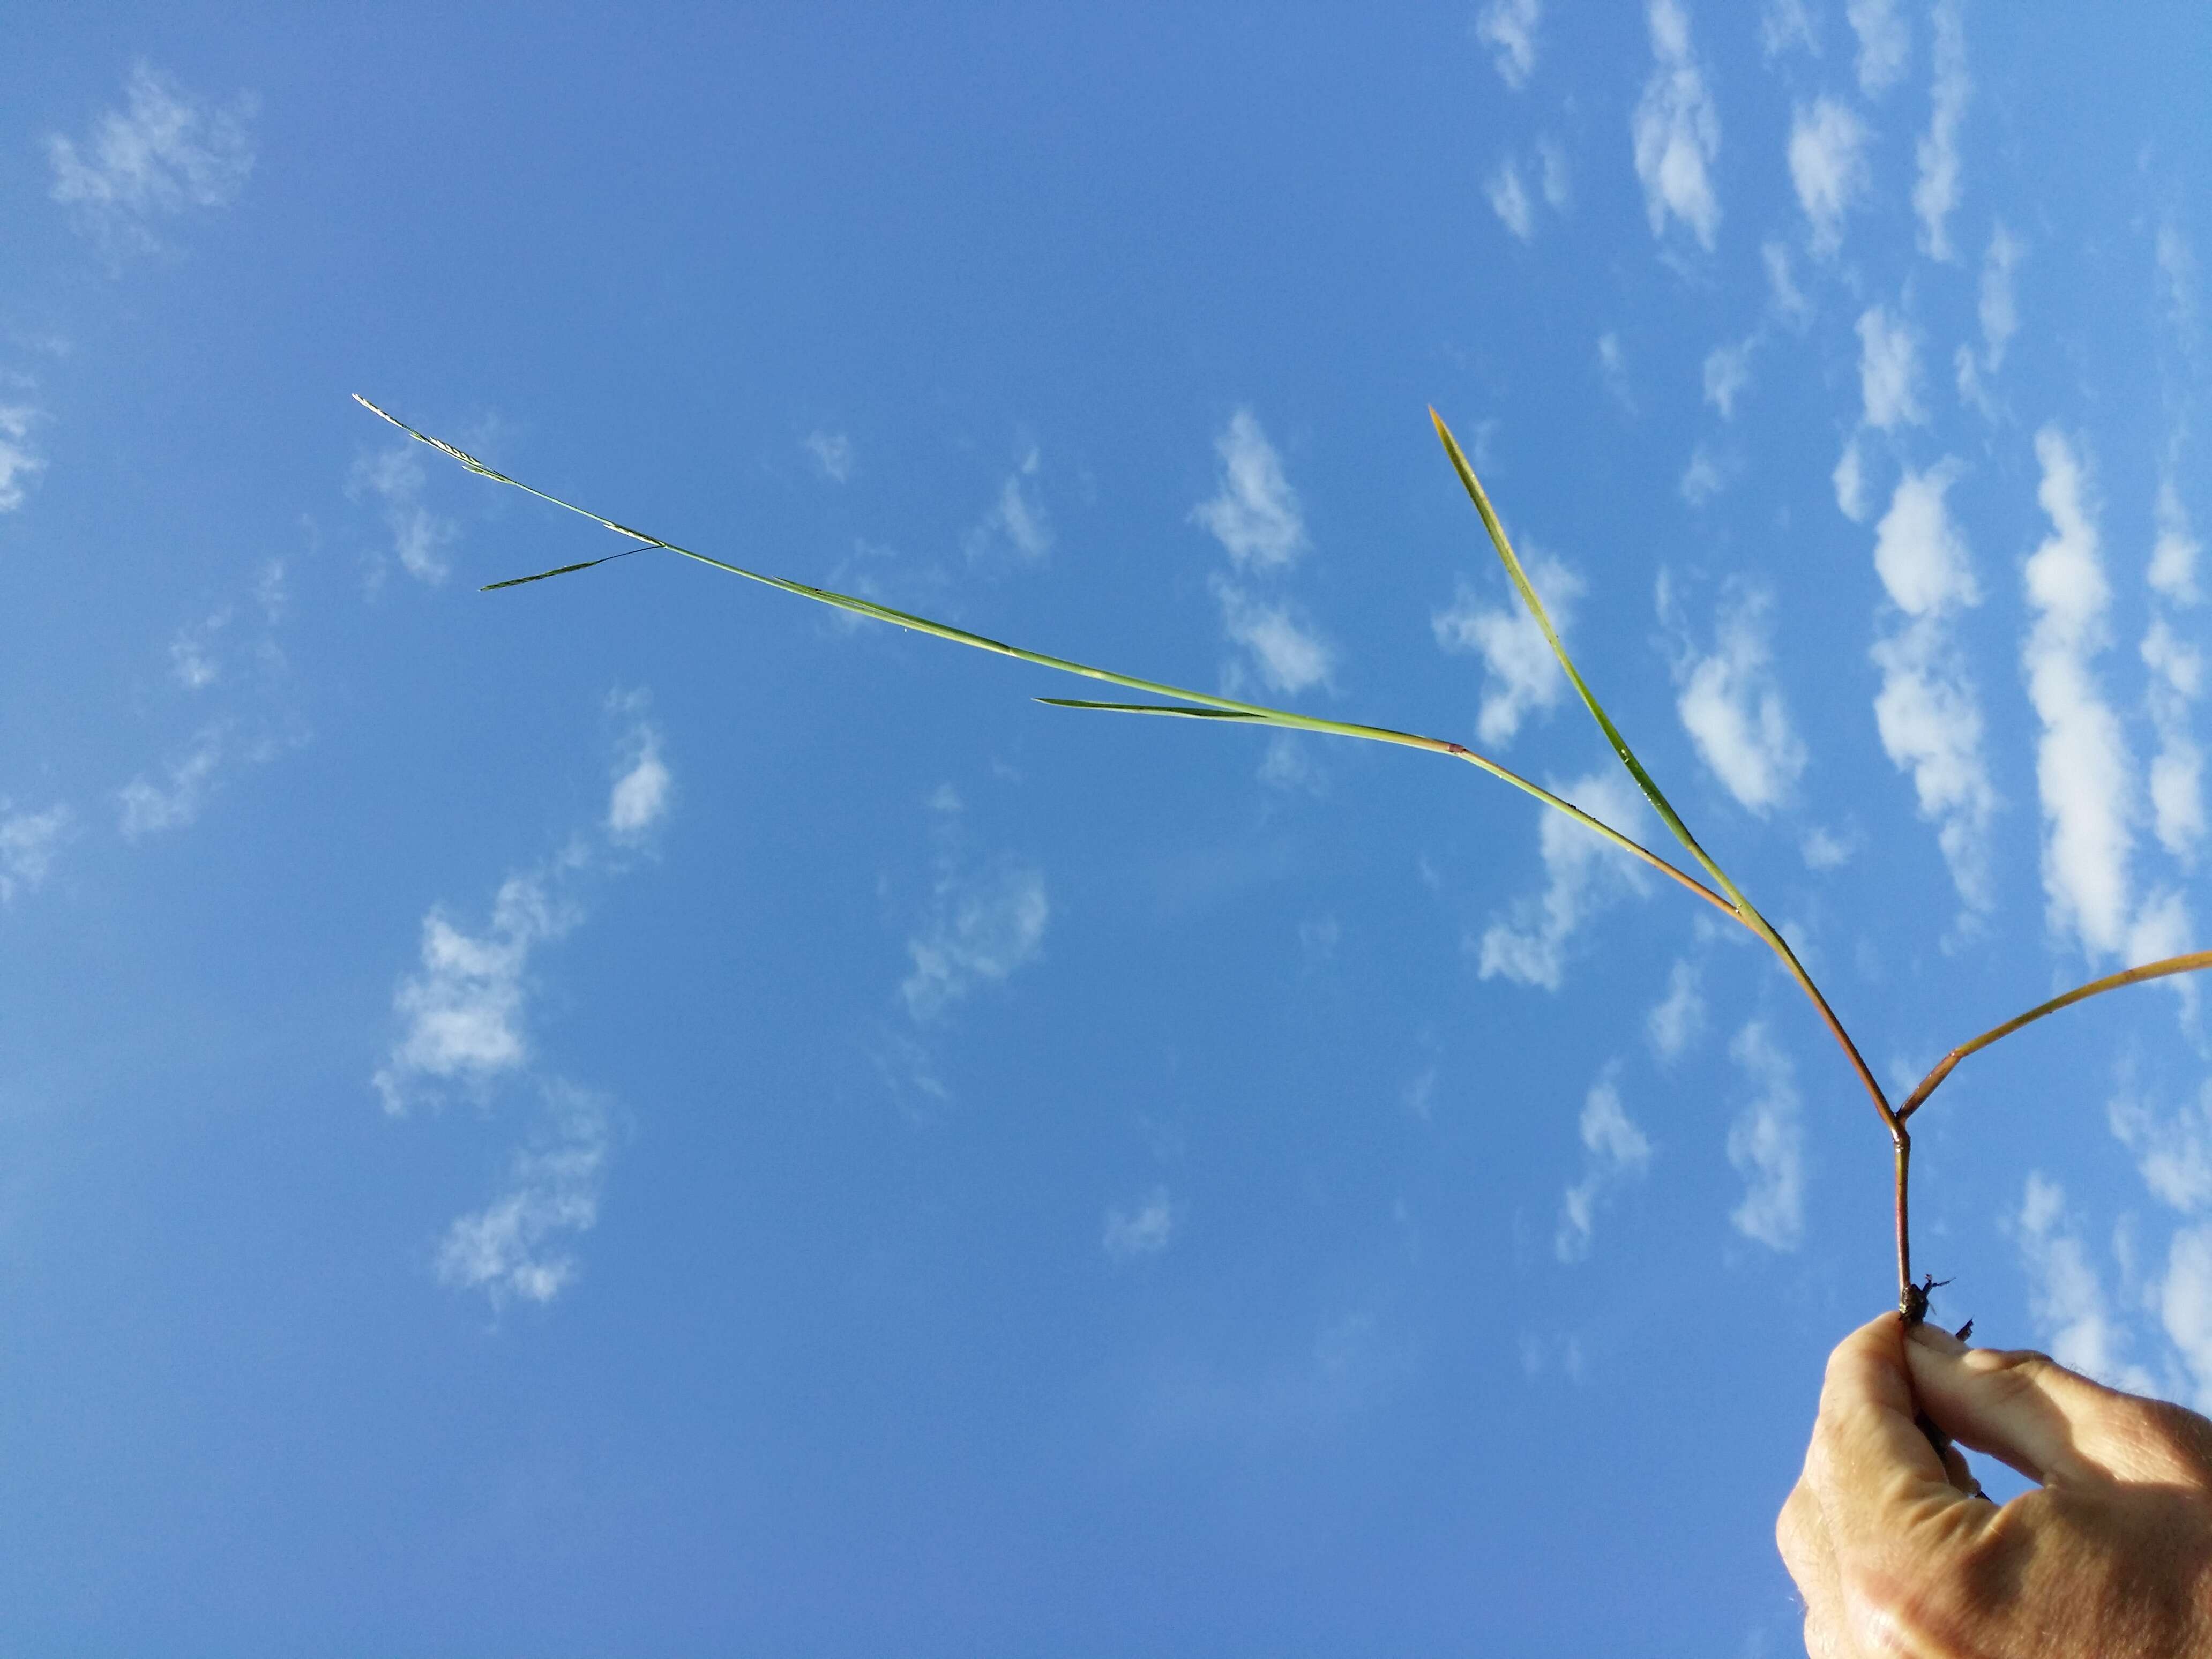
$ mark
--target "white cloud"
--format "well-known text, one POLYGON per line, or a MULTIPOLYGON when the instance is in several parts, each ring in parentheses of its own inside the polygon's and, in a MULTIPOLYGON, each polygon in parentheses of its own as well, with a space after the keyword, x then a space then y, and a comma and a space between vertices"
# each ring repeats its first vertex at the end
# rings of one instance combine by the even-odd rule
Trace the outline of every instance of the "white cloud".
POLYGON ((1249 408, 1239 408, 1215 441, 1223 470, 1218 495, 1194 508, 1190 517, 1219 540, 1237 566, 1264 570, 1287 566, 1308 546, 1298 497, 1288 483, 1279 456, 1249 408))
POLYGON ((0 904, 11 902, 18 890, 29 891, 41 885, 50 874, 56 849, 70 827, 74 816, 66 804, 58 804, 43 812, 10 811, 9 801, 0 797, 0 904))
POLYGON ((1663 240, 1670 217, 1684 224, 1708 251, 1712 247, 1722 212, 1709 173, 1720 146, 1718 116, 1691 47, 1688 17, 1675 0, 1650 0, 1648 15, 1655 67, 1633 112, 1631 124, 1635 169, 1643 187, 1652 233, 1663 240))
POLYGON ((2194 1105, 2185 1104, 2169 1116, 2161 1116, 2148 1100, 2130 1091, 2116 1095, 2107 1104, 2108 1122, 2114 1135, 2136 1156, 2142 1182, 2160 1200, 2186 1215, 2212 1208, 2212 1080, 2203 1085, 2194 1105))
POLYGON ((1618 1088, 1619 1063, 1609 1064, 1590 1087, 1579 1121, 1580 1137, 1585 1151, 1583 1177, 1565 1191, 1554 1243, 1557 1259, 1567 1264, 1587 1258, 1592 1245, 1596 1212, 1601 1200, 1626 1182, 1643 1176, 1651 1159, 1650 1143, 1623 1108, 1618 1088))
POLYGON ((1810 318, 1812 307, 1808 299, 1796 285, 1792 274, 1790 252, 1786 246, 1778 240, 1769 240, 1762 244, 1762 257, 1769 281, 1771 308, 1794 328, 1801 328, 1810 318))
POLYGON ((1761 9, 1760 33, 1763 53, 1771 59, 1791 50, 1798 48, 1817 56, 1820 48, 1814 20, 1803 0, 1766 0, 1761 9))
POLYGON ((587 1091, 556 1080, 545 1085, 546 1121, 535 1143, 517 1152, 509 1169, 506 1191, 480 1211, 459 1217, 450 1224, 439 1249, 435 1270, 441 1284, 484 1291, 496 1308, 511 1297, 544 1304, 572 1282, 578 1268, 575 1258, 558 1247, 564 1237, 588 1231, 597 1222, 610 1141, 605 1107, 587 1091))
POLYGON ((1992 374, 2002 368, 2008 343, 2019 327, 2014 273, 2026 248, 2000 221, 1995 226, 1984 255, 1979 289, 1978 318, 1984 344, 1984 367, 1992 374))
POLYGON ((1646 1013, 1646 1035, 1654 1051, 1662 1061, 1670 1061, 1680 1055, 1703 1032, 1706 1009, 1697 967, 1686 959, 1678 959, 1671 967, 1668 994, 1646 1013))
MULTIPOLYGON (((1476 653, 1483 660, 1485 677, 1477 722, 1478 737, 1486 746, 1509 745, 1528 714, 1554 708, 1567 687, 1566 679, 1540 630, 1516 593, 1499 605, 1484 604, 1471 584, 1461 578, 1452 606, 1431 615, 1431 628, 1439 646, 1448 653, 1476 653)), ((1532 549, 1524 562, 1532 583, 1564 639, 1571 623, 1577 601, 1587 590, 1581 578, 1552 556, 1532 549)))
POLYGON ((228 628, 234 612, 227 605, 212 613, 199 623, 185 625, 171 642, 170 653, 173 670, 179 683, 189 690, 201 690, 216 683, 221 678, 222 668, 214 641, 228 628))
POLYGON ((2170 471, 2161 481, 2155 512, 2156 535, 2147 578, 2154 590, 2177 606, 2194 606, 2200 598, 2195 573, 2201 549, 2170 471))
POLYGON ((2141 657, 2151 673, 2147 699, 2160 744, 2148 775, 2148 790, 2155 834, 2166 850, 2191 866, 2206 831, 2203 756, 2191 729, 2190 707, 2203 696, 2205 661, 2197 645, 2178 635, 2164 616, 2154 617, 2141 647, 2141 657))
POLYGON ((1010 858, 1001 858, 977 869, 965 866, 957 855, 954 836, 962 805, 950 786, 943 786, 930 799, 945 843, 926 923, 906 944, 912 969, 898 989, 910 1018, 917 1024, 931 1023, 982 985, 1002 982, 1038 956, 1050 918, 1050 906, 1042 871, 1010 858))
POLYGON ((1934 70, 1929 128, 1916 144, 1917 174, 1912 194, 1913 207, 1920 221, 1920 250, 1933 260, 1948 261, 1953 257, 1946 222, 1959 204, 1961 190, 1958 136, 1972 88, 1966 70, 1960 0, 1939 0, 1934 9, 1934 70))
POLYGON ((1731 470, 1723 457, 1717 457, 1702 440, 1696 445, 1677 487, 1684 501, 1692 507, 1698 507, 1727 488, 1731 470))
POLYGON ((1534 70, 1537 56, 1537 31, 1540 12, 1540 0, 1487 0, 1475 20, 1474 29, 1476 40, 1492 48, 1497 71, 1510 88, 1517 90, 1525 85, 1534 70))
POLYGON ((1917 337, 1906 320, 1892 318, 1884 307, 1876 305, 1863 312, 1856 326, 1861 343, 1861 379, 1864 419, 1869 426, 1887 431, 1904 423, 1923 424, 1928 417, 1917 398, 1917 337))
POLYGON ((470 934, 453 924, 441 906, 433 908, 422 922, 419 973, 401 978, 392 1004, 405 1030, 372 1080, 388 1114, 403 1115, 415 1104, 426 1081, 432 1085, 458 1082, 477 1090, 525 1065, 531 1055, 526 1029, 526 972, 536 948, 564 935, 580 920, 580 912, 556 892, 558 878, 581 863, 581 852, 573 848, 538 871, 510 875, 496 893, 489 927, 480 934, 470 934))
POLYGON ((2194 339, 2197 302, 2197 264, 2192 248, 2170 215, 2161 220, 2154 245, 2160 293, 2165 303, 2167 322, 2186 343, 2194 339))
POLYGON ((1771 664, 1766 627, 1770 603, 1764 595, 1746 594, 1726 606, 1717 621, 1715 649, 1708 655, 1689 651, 1677 665, 1678 714, 1705 763, 1742 806, 1762 817, 1789 799, 1807 763, 1807 750, 1795 733, 1771 664))
POLYGON ((2046 826, 2042 865, 2051 928, 2074 936, 2091 958, 2118 952, 2125 942, 2130 917, 2130 811, 2136 795, 2131 758, 2120 723, 2096 682, 2091 665, 2106 641, 2110 598, 2097 532, 2086 501, 2086 470, 2064 437, 2048 426, 2035 439, 2042 474, 2038 495, 2053 532, 2026 562, 2025 585, 2034 622, 2022 653, 2029 695, 2043 727, 2038 751, 2038 780, 2046 826))
POLYGON ((1736 400, 1750 382, 1749 360, 1759 338, 1754 335, 1734 344, 1717 347, 1705 359, 1702 374, 1705 400, 1717 408, 1724 420, 1733 418, 1736 400))
POLYGON ((1879 635, 1869 653, 1883 678, 1874 706, 1883 748, 1893 764, 1913 777, 1920 816, 1938 827, 1938 841, 1963 903, 1977 913, 1989 908, 1988 829, 1998 805, 1982 752, 1984 723, 1976 689, 1964 671, 1950 622, 1959 610, 1978 604, 1980 597, 1966 544, 1947 509, 1946 494, 1959 474, 1956 464, 1948 459, 1922 473, 1906 470, 1876 531, 1875 566, 1889 599, 1902 615, 1879 635))
MULTIPOLYGON (((1562 985, 1567 946, 1578 928, 1607 904, 1626 895, 1647 890, 1641 865, 1600 837, 1552 808, 1539 806, 1539 842, 1547 880, 1543 896, 1516 902, 1510 920, 1492 921, 1479 940, 1480 977, 1504 976, 1518 982, 1557 990, 1562 985)), ((1644 804, 1632 782, 1616 768, 1608 768, 1555 790, 1592 816, 1631 836, 1644 804)))
POLYGON ((1863 522, 1869 510, 1862 440, 1856 430, 1848 437, 1831 477, 1839 511, 1854 522, 1863 522))
POLYGON ((1571 203, 1571 186, 1568 163, 1565 149, 1557 141, 1546 137, 1538 139, 1536 146, 1540 167, 1541 191, 1547 204, 1556 212, 1565 213, 1571 203))
POLYGON ((2122 1358, 2126 1334, 2110 1313, 2113 1304, 2077 1234, 2065 1221, 2063 1188, 2035 1172, 2029 1173, 2015 1231, 2028 1280, 2030 1315, 2045 1334, 2049 1352, 2059 1363, 2112 1385, 2138 1392, 2154 1392, 2154 1384, 2145 1371, 2122 1358))
POLYGON ((1601 376, 1607 390, 1624 411, 1632 415, 1635 411, 1635 403, 1629 386, 1626 354, 1616 332, 1608 331, 1600 337, 1596 343, 1596 352, 1601 376))
POLYGON ((426 472, 411 441, 357 458, 349 477, 348 494, 355 501, 371 495, 380 504, 393 539, 392 551, 409 574, 433 586, 442 582, 449 573, 442 551, 459 536, 454 522, 431 513, 421 501, 426 481, 426 472))
POLYGON ((2167 1272, 2159 1289, 2159 1310, 2166 1335, 2179 1352, 2195 1384, 2194 1402, 2200 1411, 2212 1410, 2212 1224, 2178 1230, 2170 1243, 2167 1272))
POLYGON ((1823 96, 1809 106, 1795 107, 1787 149, 1789 167, 1797 198, 1812 227, 1811 246, 1817 254, 1832 255, 1841 246, 1843 219, 1850 208, 1868 193, 1872 178, 1865 151, 1871 134, 1854 112, 1837 100, 1823 96))
POLYGON ((1222 608, 1225 635, 1246 649, 1268 689, 1279 694, 1292 694, 1330 683, 1335 653, 1327 641, 1296 617, 1286 603, 1262 601, 1229 580, 1217 575, 1209 583, 1222 608))
POLYGON ((1905 19, 1898 14, 1894 0, 1846 0, 1845 15, 1860 43, 1856 68, 1862 89, 1869 97, 1877 97, 1904 77, 1910 55, 1910 33, 1905 19))
POLYGON ((1800 1099, 1790 1058, 1771 1040, 1762 1023, 1753 1021, 1740 1030, 1730 1047, 1730 1058, 1750 1079, 1757 1092, 1730 1125, 1725 1143, 1728 1159, 1747 1182, 1744 1199, 1731 1213, 1731 1224, 1744 1236, 1778 1251, 1795 1250, 1802 1237, 1804 1174, 1800 1099))
POLYGON ((848 434, 816 429, 803 441, 804 445, 824 478, 837 484, 849 481, 853 467, 853 447, 848 434))
POLYGON ((83 147, 61 134, 48 137, 47 149, 54 176, 50 196, 73 213, 112 255, 157 250, 161 245, 153 224, 194 209, 216 209, 237 198, 255 161, 248 129, 256 101, 243 94, 227 107, 212 109, 183 91, 171 78, 141 61, 125 81, 126 109, 105 112, 83 147))
POLYGON ((1803 836, 1801 845, 1801 854, 1808 869, 1818 872, 1841 867, 1859 851, 1859 839, 1856 834, 1840 835, 1824 827, 1815 826, 1803 836))
POLYGON ((1534 208, 1520 176, 1517 162, 1510 155, 1503 160, 1485 185, 1486 195, 1497 216, 1515 236, 1525 243, 1532 240, 1534 233, 1534 208))
POLYGON ((44 470, 47 463, 27 447, 30 428, 41 412, 29 406, 0 404, 0 513, 19 509, 26 498, 26 486, 44 470))
POLYGON ((1109 1260, 1119 1263, 1161 1254, 1170 1243, 1176 1220, 1176 1211, 1164 1186, 1155 1187, 1141 1206, 1127 1212, 1110 1207, 1106 1213, 1101 1245, 1109 1260))
POLYGON ((165 782, 156 783, 141 775, 119 791, 121 832, 126 839, 188 826, 196 819, 215 783, 228 746, 228 729, 220 723, 204 726, 185 750, 168 763, 165 782))
POLYGON ((1043 559, 1054 543, 1048 517, 1035 482, 1041 470, 1041 455, 1032 445, 1016 470, 1006 477, 994 505, 966 539, 966 554, 970 560, 986 557, 1003 545, 1022 559, 1032 562, 1043 559))
POLYGON ((1328 775, 1316 757, 1313 745, 1297 733, 1279 731, 1270 736, 1256 775, 1261 783, 1287 792, 1294 791, 1320 796, 1327 793, 1328 775))
POLYGON ((605 826, 609 837, 616 842, 633 844, 642 839, 666 815, 672 790, 672 776, 662 756, 662 738, 659 728, 643 716, 647 700, 642 690, 610 696, 610 712, 630 717, 617 747, 617 757, 605 826))

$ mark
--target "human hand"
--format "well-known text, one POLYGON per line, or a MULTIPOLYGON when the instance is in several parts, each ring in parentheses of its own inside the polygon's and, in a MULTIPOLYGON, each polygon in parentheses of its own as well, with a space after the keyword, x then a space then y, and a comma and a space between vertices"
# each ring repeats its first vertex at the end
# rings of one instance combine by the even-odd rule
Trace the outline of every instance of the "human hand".
POLYGON ((1874 1655, 2002 1656, 2003 1659, 2168 1659, 2212 1655, 2212 1422, 2181 1407, 2105 1389, 2037 1353, 1975 1349, 1924 1323, 1910 1331, 1890 1312, 1853 1332, 1832 1353, 1804 1470, 1778 1518, 1778 1543, 1806 1603, 1805 1644, 1814 1659, 1874 1659, 1874 1655), (1915 1420, 1918 1410, 1959 1443, 1994 1455, 2041 1486, 1999 1507, 1983 1497, 1955 1448, 1940 1454, 1915 1420))

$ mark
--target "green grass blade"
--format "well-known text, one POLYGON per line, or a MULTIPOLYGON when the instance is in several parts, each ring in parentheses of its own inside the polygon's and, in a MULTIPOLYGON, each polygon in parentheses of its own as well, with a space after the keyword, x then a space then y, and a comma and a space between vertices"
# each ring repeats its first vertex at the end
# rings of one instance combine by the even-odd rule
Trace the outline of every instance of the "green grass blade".
MULTIPOLYGON (((1107 670, 1020 647, 854 596, 751 570, 633 529, 501 473, 465 451, 413 428, 357 393, 356 401, 401 431, 452 458, 478 476, 508 485, 649 547, 662 549, 738 576, 866 617, 1054 670, 1179 701, 1195 707, 1170 708, 1148 705, 1091 703, 1064 699, 1038 699, 1059 706, 1135 713, 1177 714, 1188 717, 1235 718, 1273 726, 1417 748, 1461 758, 1568 816, 1731 915, 1737 913, 1729 902, 1636 842, 1558 796, 1461 744, 1392 729, 1334 720, 1233 700, 1107 670)), ((513 586, 591 567, 592 561, 488 586, 491 589, 513 586)))

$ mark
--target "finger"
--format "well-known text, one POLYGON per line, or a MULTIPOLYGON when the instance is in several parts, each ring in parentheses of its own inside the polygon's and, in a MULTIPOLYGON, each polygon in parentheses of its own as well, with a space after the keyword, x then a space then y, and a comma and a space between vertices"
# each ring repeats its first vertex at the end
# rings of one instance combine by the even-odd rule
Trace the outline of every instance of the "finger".
POLYGON ((1953 1483, 1953 1472, 1916 1421, 1917 1409, 1908 1374, 1902 1321, 1893 1313, 1881 1316, 1846 1337, 1831 1355, 1804 1480, 1820 1502, 1832 1548, 1839 1557, 1876 1559, 1899 1546, 1911 1534, 1966 1501, 1965 1489, 1953 1483))
POLYGON ((2034 1352, 1971 1349, 1949 1334, 1923 1324, 1905 1345, 1912 1386, 1930 1418, 1958 1441, 1999 1458, 2021 1473, 2047 1486, 2120 1480, 2171 1480, 2180 1450, 2166 1421, 2175 1409, 2103 1387, 2034 1352))
POLYGON ((1849 1649, 1841 1644, 1841 1599, 1838 1569, 1820 1502, 1808 1486, 1801 1480, 1784 1505, 1777 1523, 1777 1541, 1786 1566, 1797 1587, 1805 1608, 1804 1640, 1812 1659, 1844 1659, 1849 1649))

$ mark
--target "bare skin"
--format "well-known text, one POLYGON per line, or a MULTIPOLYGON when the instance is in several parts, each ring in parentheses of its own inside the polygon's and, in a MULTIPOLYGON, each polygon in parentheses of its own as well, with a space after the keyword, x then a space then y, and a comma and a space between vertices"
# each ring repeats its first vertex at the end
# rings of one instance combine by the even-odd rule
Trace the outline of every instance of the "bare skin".
POLYGON ((1812 1659, 1869 1659, 1893 1655, 2019 1659, 2212 1659, 2212 1422, 2177 1406, 2110 1390, 2033 1352, 1975 1349, 1926 1324, 1911 1330, 1892 1312, 1853 1332, 1832 1353, 1804 1471, 1779 1516, 1777 1540, 1806 1603, 1805 1642, 1812 1659), (2041 1486, 1999 1507, 1984 1498, 1955 1448, 1940 1455, 1915 1419, 1920 1411, 1960 1444, 1994 1455, 2041 1486))

